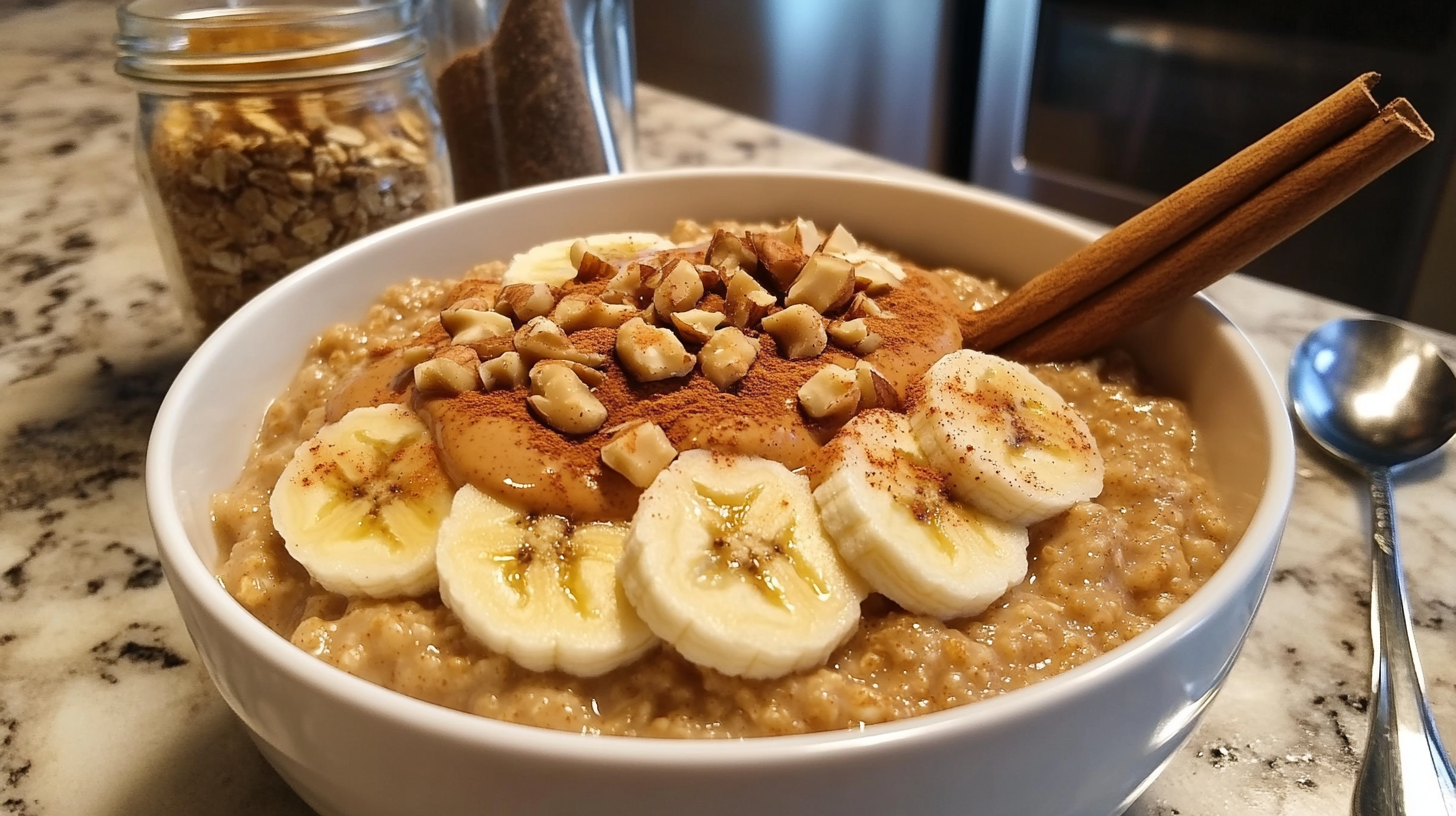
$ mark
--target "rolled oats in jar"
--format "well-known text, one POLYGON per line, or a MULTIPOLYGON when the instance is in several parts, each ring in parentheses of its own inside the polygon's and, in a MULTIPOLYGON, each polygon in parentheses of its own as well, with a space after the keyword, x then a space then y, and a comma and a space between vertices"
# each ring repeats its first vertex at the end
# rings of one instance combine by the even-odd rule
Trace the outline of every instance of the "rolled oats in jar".
POLYGON ((451 182, 434 98, 421 66, 425 45, 419 31, 420 0, 324 0, 306 5, 259 3, 217 6, 210 0, 134 0, 120 8, 117 71, 135 82, 139 90, 138 165, 152 220, 180 298, 208 332, 263 288, 318 257, 364 235, 451 204, 451 182))

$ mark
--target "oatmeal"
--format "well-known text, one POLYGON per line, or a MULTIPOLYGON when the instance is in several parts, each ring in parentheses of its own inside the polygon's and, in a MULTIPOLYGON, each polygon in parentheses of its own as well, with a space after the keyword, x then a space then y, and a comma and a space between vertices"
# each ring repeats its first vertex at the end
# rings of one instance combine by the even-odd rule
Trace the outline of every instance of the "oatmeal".
MULTIPOLYGON (((226 588, 254 615, 302 649, 353 674, 420 699, 493 718, 585 733, 673 737, 742 737, 852 728, 957 706, 1024 686, 1081 664, 1144 632, 1194 592, 1222 563, 1231 535, 1216 496, 1202 474, 1196 433, 1181 402, 1143 394, 1131 364, 1120 356, 1025 369, 959 348, 960 335, 946 302, 983 308, 1006 294, 997 285, 945 270, 927 271, 801 221, 776 229, 679 227, 670 241, 637 243, 617 256, 574 245, 566 281, 519 282, 522 259, 478 267, 459 282, 412 281, 390 289, 359 325, 334 327, 316 341, 290 388, 272 406, 239 484, 213 499, 226 588), (336 551, 301 547, 277 493, 322 490, 329 468, 302 457, 320 451, 321 428, 386 416, 396 430, 376 432, 402 452, 425 438, 439 461, 389 453, 386 467, 444 474, 456 495, 439 526, 439 537, 397 533, 378 552, 434 555, 440 588, 421 589, 418 565, 341 575, 321 567, 336 551), (947 419, 972 380, 982 386, 965 405, 1009 420, 1010 436, 978 438, 973 446, 994 453, 989 469, 958 477, 927 445, 961 445, 971 424, 947 419), (917 525, 926 551, 891 552, 885 539, 919 540, 894 524, 917 525), (968 540, 981 549, 972 561, 939 562, 968 540), (994 477, 1006 482, 991 496, 978 486, 994 477), (734 632, 711 625, 725 607, 734 632), (314 477, 287 476, 300 460, 314 477)), ((387 477, 423 496, 439 480, 406 474, 387 477)), ((349 524, 378 525, 371 511, 349 524)))

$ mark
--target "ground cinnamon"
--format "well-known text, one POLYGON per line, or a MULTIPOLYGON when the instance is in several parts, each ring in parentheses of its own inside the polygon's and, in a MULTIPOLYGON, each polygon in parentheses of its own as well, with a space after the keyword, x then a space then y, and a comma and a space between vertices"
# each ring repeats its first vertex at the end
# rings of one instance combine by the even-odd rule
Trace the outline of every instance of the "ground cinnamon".
POLYGON ((438 102, 450 152, 457 200, 464 201, 506 190, 607 171, 606 158, 576 40, 562 0, 508 0, 493 38, 488 43, 454 56, 437 81, 438 102))
POLYGON ((1075 359, 1105 345, 1126 329, 1149 318, 1166 307, 1184 299, 1277 245, 1432 140, 1433 133, 1406 99, 1397 99, 1361 128, 1223 214, 1138 269, 1040 327, 995 350, 998 354, 1029 362, 1075 359))
POLYGON ((961 329, 967 346, 984 350, 995 349, 1061 313, 1115 281, 1344 136, 1369 121, 1379 108, 1370 91, 1379 80, 1379 74, 1367 73, 1202 176, 1127 221, 1024 286, 996 307, 963 316, 961 329))

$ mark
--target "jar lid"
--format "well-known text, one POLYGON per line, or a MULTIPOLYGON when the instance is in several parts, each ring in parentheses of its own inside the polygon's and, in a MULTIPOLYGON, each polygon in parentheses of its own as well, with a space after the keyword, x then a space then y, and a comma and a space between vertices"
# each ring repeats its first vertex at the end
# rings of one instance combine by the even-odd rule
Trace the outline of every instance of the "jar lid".
POLYGON ((234 4, 227 0, 131 0, 118 9, 117 73, 132 79, 156 82, 238 83, 349 75, 395 66, 424 55, 425 42, 419 27, 423 0, 312 0, 306 3, 266 0, 234 4))

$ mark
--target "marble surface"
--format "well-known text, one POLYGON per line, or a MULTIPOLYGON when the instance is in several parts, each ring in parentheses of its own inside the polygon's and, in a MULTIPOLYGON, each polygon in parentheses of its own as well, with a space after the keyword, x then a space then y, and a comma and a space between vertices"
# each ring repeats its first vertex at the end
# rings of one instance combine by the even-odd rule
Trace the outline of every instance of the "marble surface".
MULTIPOLYGON (((0 815, 41 816, 104 814, 301 814, 309 811, 263 761, 209 682, 188 639, 162 575, 145 515, 141 474, 150 423, 167 386, 188 353, 138 191, 129 149, 135 96, 111 72, 112 4, 32 2, 0 6, 0 538, 0 815)), ((1241 660, 1189 743, 1130 812, 1142 816, 1261 813, 1287 816, 1346 812, 1366 723, 1368 665, 1366 536, 1362 489, 1350 474, 1303 443, 1293 510, 1272 584, 1241 660)), ((1438 724, 1456 742, 1456 473, 1448 455, 1401 477, 1396 491, 1420 643, 1438 724)), ((886 175, 924 175, 658 91, 642 90, 640 148, 643 166, 754 165, 850 169, 886 175)), ((1212 287, 1213 296, 1253 338, 1272 371, 1282 371, 1298 338, 1321 322, 1353 310, 1236 275, 1212 287)), ((1449 358, 1456 358, 1456 338, 1436 336, 1449 358)))

